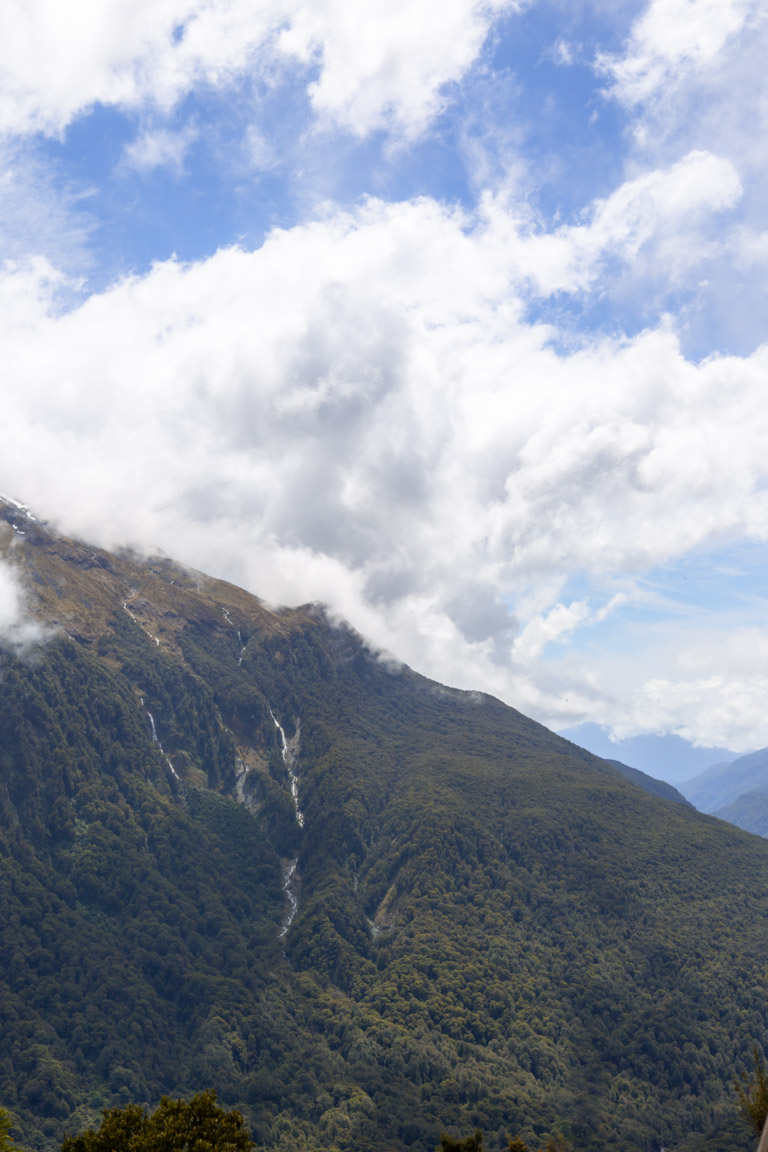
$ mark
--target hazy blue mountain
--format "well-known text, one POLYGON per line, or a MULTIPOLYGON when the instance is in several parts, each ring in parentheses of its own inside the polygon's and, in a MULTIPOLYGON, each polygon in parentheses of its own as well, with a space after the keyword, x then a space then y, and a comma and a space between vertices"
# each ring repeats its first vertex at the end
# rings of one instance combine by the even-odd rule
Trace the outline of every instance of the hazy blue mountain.
POLYGON ((681 783, 680 789, 699 811, 720 815, 720 810, 736 801, 747 792, 768 792, 768 747, 727 762, 715 764, 692 778, 681 783))
POLYGON ((626 778, 636 784, 645 791, 660 798, 691 807, 690 803, 681 792, 671 785, 617 760, 606 758, 608 763, 617 769, 626 778))
POLYGON ((714 764, 730 762, 738 758, 739 753, 721 748, 699 748, 677 735, 654 735, 638 736, 616 741, 611 739, 608 729, 595 723, 585 723, 561 730, 558 734, 598 756, 608 760, 618 759, 622 762, 650 775, 674 784, 684 781, 714 764))
POLYGON ((714 812, 716 816, 752 833, 768 838, 768 792, 760 792, 754 791, 743 794, 734 802, 714 812))

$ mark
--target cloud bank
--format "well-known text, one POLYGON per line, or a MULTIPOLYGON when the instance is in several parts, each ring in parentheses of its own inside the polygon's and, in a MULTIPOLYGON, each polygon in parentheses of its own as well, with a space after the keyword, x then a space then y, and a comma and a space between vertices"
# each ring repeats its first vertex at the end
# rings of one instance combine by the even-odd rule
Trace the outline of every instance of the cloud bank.
MULTIPOLYGON (((191 266, 166 261, 62 314, 51 306, 45 266, 7 271, 0 281, 0 330, 8 381, 0 447, 8 486, 65 527, 108 544, 160 545, 180 558, 239 581, 275 602, 323 599, 372 639, 440 679, 471 688, 479 684, 557 724, 587 714, 601 719, 621 706, 590 670, 540 660, 548 646, 566 646, 574 631, 620 608, 624 595, 563 600, 569 576, 581 571, 612 580, 731 536, 764 540, 768 531, 768 417, 762 402, 768 347, 746 357, 713 356, 698 365, 684 359, 674 332, 663 324, 629 339, 603 339, 569 352, 553 348, 551 328, 524 320, 524 296, 540 239, 519 233, 497 209, 472 219, 427 199, 395 205, 379 202, 273 235, 255 253, 232 248, 191 266)), ((669 213, 718 206, 739 192, 731 171, 695 156, 677 170, 655 176, 638 222, 637 187, 624 190, 582 227, 557 237, 567 255, 553 262, 547 281, 570 286, 571 269, 662 234, 669 213)), ((641 724, 667 713, 649 688, 641 724)))
MULTIPOLYGON (((630 732, 670 730, 738 750, 768 743, 763 691, 768 679, 768 646, 743 641, 764 609, 753 601, 740 617, 708 621, 653 588, 653 573, 743 542, 763 543, 767 533, 768 418, 764 414, 768 154, 761 144, 768 100, 764 63, 768 24, 757 0, 651 0, 628 26, 619 47, 592 58, 601 96, 592 119, 619 108, 624 153, 609 182, 574 211, 549 217, 523 191, 553 176, 524 155, 526 130, 506 116, 484 127, 506 149, 502 174, 475 162, 476 198, 406 193, 317 206, 294 227, 274 228, 255 250, 232 243, 191 264, 168 259, 92 293, 63 276, 64 248, 88 247, 65 205, 45 218, 52 187, 20 158, 19 140, 41 134, 62 139, 99 106, 125 117, 114 179, 184 181, 199 139, 216 134, 203 119, 206 95, 238 101, 237 153, 265 173, 295 162, 298 182, 310 142, 341 134, 376 188, 382 165, 404 165, 417 140, 434 144, 475 81, 489 93, 498 78, 491 48, 504 19, 537 7, 505 0, 354 4, 348 0, 107 1, 65 6, 34 0, 6 6, 0 18, 0 119, 12 197, 0 275, 0 336, 5 378, 0 445, 3 486, 64 527, 104 544, 158 548, 282 603, 323 599, 373 641, 443 682, 489 690, 556 727, 587 718, 630 732), (288 92, 303 105, 299 131, 261 121, 258 93, 288 92), (600 646, 611 627, 614 648, 600 646)), ((587 53, 560 40, 546 49, 563 70, 582 66, 587 53)), ((497 106, 482 96, 452 127, 466 143, 468 123, 497 106)), ((16 610, 10 584, 4 593, 9 621, 16 610)))

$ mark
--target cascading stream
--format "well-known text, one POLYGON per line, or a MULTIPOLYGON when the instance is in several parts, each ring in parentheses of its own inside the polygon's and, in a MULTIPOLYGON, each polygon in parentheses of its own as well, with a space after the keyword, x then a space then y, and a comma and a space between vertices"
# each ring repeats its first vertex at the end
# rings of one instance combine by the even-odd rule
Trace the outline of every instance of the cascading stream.
POLYGON ((129 602, 137 596, 138 589, 130 589, 130 594, 127 598, 123 600, 123 607, 130 617, 135 623, 138 623, 135 615, 128 606, 129 602))
POLYGON ((149 633, 146 627, 142 626, 140 622, 128 606, 129 602, 134 599, 138 594, 138 588, 130 588, 130 594, 122 603, 123 608, 128 614, 133 622, 139 625, 150 637, 155 643, 158 648, 160 645, 160 641, 158 637, 149 633))
POLYGON ((154 718, 151 712, 147 709, 145 709, 150 725, 153 741, 157 744, 160 751, 163 755, 170 770, 174 778, 179 780, 180 778, 173 765, 170 759, 165 753, 162 745, 157 734, 154 718))
POLYGON ((296 730, 294 736, 288 741, 284 730, 270 708, 270 715, 280 734, 282 747, 282 758, 288 772, 291 793, 299 826, 303 828, 304 824, 304 817, 299 806, 298 793, 299 780, 294 770, 295 759, 299 749, 300 733, 300 723, 296 721, 296 730))
POLYGON ((288 901, 289 907, 278 935, 280 939, 285 937, 297 913, 299 903, 296 885, 298 880, 297 869, 297 859, 293 859, 284 867, 282 889, 288 901))
MULTIPOLYGON (((270 715, 280 734, 282 758, 289 777, 291 794, 295 809, 297 821, 301 829, 304 825, 304 817, 299 806, 298 795, 298 777, 294 769, 295 759, 298 753, 300 740, 300 724, 297 720, 294 736, 289 740, 286 736, 284 729, 270 708, 270 715)), ((300 879, 297 868, 298 860, 293 858, 284 867, 282 888, 289 905, 279 933, 279 939, 285 937, 298 911, 299 903, 297 887, 300 879)))
POLYGON ((228 610, 223 607, 222 612, 228 624, 235 629, 239 644, 240 644, 240 651, 237 665, 242 666, 243 657, 247 646, 243 641, 240 630, 236 628, 228 610))

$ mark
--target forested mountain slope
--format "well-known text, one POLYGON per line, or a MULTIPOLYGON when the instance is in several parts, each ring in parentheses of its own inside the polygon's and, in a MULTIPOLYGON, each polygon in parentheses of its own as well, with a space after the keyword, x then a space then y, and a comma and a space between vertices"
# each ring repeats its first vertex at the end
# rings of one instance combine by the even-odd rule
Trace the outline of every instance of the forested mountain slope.
POLYGON ((745 830, 764 837, 768 837, 768 792, 748 792, 740 796, 732 803, 720 809, 715 813, 720 819, 728 821, 745 830))
POLYGON ((0 706, 0 1100, 20 1115, 29 1147, 48 1147, 109 1104, 215 1087, 226 1104, 241 1104, 263 1149, 374 1152, 434 1148, 440 1131, 482 1127, 487 1149, 506 1148, 507 1133, 534 1140, 560 1133, 578 1150, 656 1149, 710 1126, 732 1108, 732 1082, 765 1029, 768 844, 676 803, 649 796, 606 764, 488 696, 450 691, 378 656, 315 607, 273 612, 247 593, 163 561, 111 555, 65 539, 0 504, 0 548, 22 577, 36 615, 57 630, 30 652, 2 654, 0 706))
POLYGON ((690 803, 681 792, 666 782, 655 778, 618 760, 612 759, 607 759, 607 763, 618 770, 622 775, 652 795, 685 805, 690 805, 690 803))

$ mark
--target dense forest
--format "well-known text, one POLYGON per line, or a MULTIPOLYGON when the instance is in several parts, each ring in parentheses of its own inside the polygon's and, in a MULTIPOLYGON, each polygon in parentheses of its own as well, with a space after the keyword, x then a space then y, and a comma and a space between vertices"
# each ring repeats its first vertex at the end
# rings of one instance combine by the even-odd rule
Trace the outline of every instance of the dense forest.
POLYGON ((348 629, 331 624, 318 607, 275 612, 240 590, 161 561, 107 555, 29 523, 23 539, 8 525, 0 543, 26 583, 34 610, 52 629, 43 644, 0 656, 0 1099, 18 1118, 18 1142, 32 1150, 50 1149, 97 1122, 104 1107, 154 1107, 160 1098, 215 1088, 224 1106, 242 1108, 257 1148, 290 1152, 424 1152, 480 1129, 486 1150, 507 1149, 509 1139, 588 1152, 707 1147, 696 1135, 733 1123, 730 1149, 752 1146, 735 1119, 734 1077, 749 1070, 751 1045, 765 1036, 768 844, 678 803, 650 795, 611 767, 488 696, 447 690, 372 652, 348 629))

